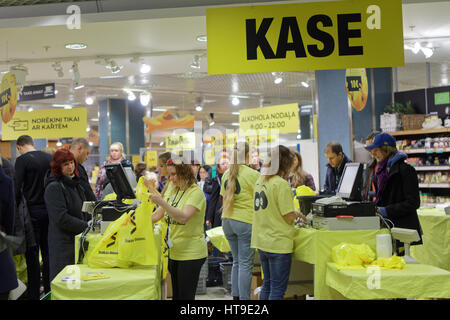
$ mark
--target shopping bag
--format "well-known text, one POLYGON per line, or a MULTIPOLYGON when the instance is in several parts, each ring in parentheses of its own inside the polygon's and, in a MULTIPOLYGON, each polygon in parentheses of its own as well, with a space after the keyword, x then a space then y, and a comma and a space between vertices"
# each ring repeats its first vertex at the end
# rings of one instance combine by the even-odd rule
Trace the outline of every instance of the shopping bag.
POLYGON ((136 210, 129 212, 122 225, 121 224, 118 236, 119 246, 119 252, 118 256, 119 260, 125 261, 140 265, 158 265, 159 248, 156 244, 153 231, 152 216, 154 206, 153 202, 147 201, 146 202, 142 202, 136 210))
POLYGON ((365 265, 372 263, 375 259, 375 254, 373 250, 366 244, 358 244, 340 243, 340 244, 332 248, 332 260, 337 266, 341 268, 348 267, 356 267, 354 266, 362 267, 365 265))

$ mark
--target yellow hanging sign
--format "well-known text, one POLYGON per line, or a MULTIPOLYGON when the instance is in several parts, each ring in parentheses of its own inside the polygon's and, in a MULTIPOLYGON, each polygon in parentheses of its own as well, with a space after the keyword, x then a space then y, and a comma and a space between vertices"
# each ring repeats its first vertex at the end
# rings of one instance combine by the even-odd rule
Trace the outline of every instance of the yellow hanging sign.
POLYGON ((145 154, 145 161, 147 164, 147 168, 157 167, 158 165, 158 158, 157 151, 152 150, 148 150, 145 154))
POLYGON ((295 104, 290 104, 259 108, 240 110, 239 121, 239 136, 246 136, 251 135, 252 130, 256 135, 260 130, 265 130, 269 131, 274 130, 279 130, 279 133, 297 133, 299 128, 299 119, 298 104, 294 103, 295 104))
POLYGON ((87 118, 87 113, 86 108, 75 108, 71 109, 53 109, 35 110, 31 112, 25 111, 20 111, 16 112, 9 123, 2 126, 2 140, 15 140, 22 135, 28 135, 35 139, 61 138, 66 137, 82 137, 86 136, 87 118))
POLYGON ((403 66, 404 62, 402 4, 402 0, 348 0, 346 1, 319 2, 215 8, 206 9, 208 65, 208 74, 225 74, 284 71, 342 69, 368 67, 366 68, 403 66))
POLYGON ((195 133, 193 132, 187 132, 182 134, 176 135, 170 135, 166 137, 166 150, 168 151, 181 150, 194 150, 195 148, 195 133))

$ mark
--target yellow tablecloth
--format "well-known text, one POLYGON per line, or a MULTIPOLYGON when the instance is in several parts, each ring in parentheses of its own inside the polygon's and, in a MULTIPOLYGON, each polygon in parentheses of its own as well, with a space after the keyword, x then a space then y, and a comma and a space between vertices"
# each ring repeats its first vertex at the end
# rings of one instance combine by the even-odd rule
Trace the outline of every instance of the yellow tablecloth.
POLYGON ((231 250, 228 241, 225 236, 222 228, 221 226, 219 227, 213 228, 206 231, 206 233, 211 242, 219 251, 224 252, 230 252, 231 250))
POLYGON ((153 266, 138 268, 127 269, 113 268, 101 268, 92 269, 84 264, 67 266, 53 279, 51 286, 51 299, 54 300, 157 300, 161 299, 161 294, 160 271, 159 266, 153 266), (80 280, 79 287, 76 282, 67 282, 61 281, 61 277, 66 276, 71 276, 77 278, 90 272, 95 273, 103 273, 111 278, 104 279, 85 281, 80 280))
POLYGON ((294 240, 294 259, 310 263, 315 265, 314 274, 314 298, 317 300, 327 300, 346 299, 340 293, 332 289, 326 285, 326 279, 327 263, 331 261, 331 252, 332 248, 342 242, 358 244, 365 243, 368 245, 376 252, 376 234, 388 233, 388 229, 372 230, 336 231, 320 230, 309 228, 302 228, 297 230, 296 236, 294 240))
POLYGON ((381 299, 404 298, 450 298, 450 272, 430 265, 414 264, 408 264, 403 270, 389 270, 379 269, 379 282, 375 281, 373 277, 378 276, 373 272, 369 272, 366 270, 337 270, 335 263, 327 263, 326 280, 326 284, 344 296, 349 299, 381 299))
POLYGON ((417 212, 423 232, 423 244, 421 245, 411 247, 411 255, 415 257, 421 264, 427 264, 450 271, 450 215, 446 215, 444 209, 422 209, 417 212))

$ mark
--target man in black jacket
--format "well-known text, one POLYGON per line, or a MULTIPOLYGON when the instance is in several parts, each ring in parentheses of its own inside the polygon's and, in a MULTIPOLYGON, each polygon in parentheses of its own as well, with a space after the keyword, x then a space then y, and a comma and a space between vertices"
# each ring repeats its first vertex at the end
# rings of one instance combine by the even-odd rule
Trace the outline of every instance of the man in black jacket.
POLYGON ((346 163, 351 162, 351 161, 343 152, 342 146, 339 142, 333 141, 328 143, 324 150, 325 155, 328 160, 327 169, 324 187, 324 193, 329 194, 335 194, 338 186, 346 163))
POLYGON ((80 180, 81 185, 84 190, 87 201, 96 201, 96 198, 91 186, 89 180, 86 170, 82 164, 87 160, 90 153, 91 147, 90 149, 89 142, 84 138, 78 138, 73 141, 70 147, 70 150, 74 155, 77 162, 77 168, 81 182, 80 180))
POLYGON ((27 266, 28 284, 28 299, 33 300, 40 300, 40 271, 39 250, 40 248, 43 264, 43 281, 45 293, 50 292, 49 268, 48 245, 48 225, 49 221, 44 199, 44 180, 47 173, 50 169, 50 164, 52 160, 52 156, 44 152, 35 150, 33 139, 27 135, 23 135, 18 138, 16 143, 18 151, 21 155, 16 159, 15 166, 15 193, 16 203, 20 203, 23 195, 26 201, 34 231, 35 240, 37 245, 27 249, 25 254, 27 266))

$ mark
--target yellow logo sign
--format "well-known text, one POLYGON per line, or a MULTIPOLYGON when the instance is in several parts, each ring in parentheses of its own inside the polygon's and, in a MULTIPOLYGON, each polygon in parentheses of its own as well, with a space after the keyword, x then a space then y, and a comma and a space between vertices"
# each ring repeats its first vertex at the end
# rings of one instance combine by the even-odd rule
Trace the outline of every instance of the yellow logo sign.
POLYGON ((2 140, 15 140, 22 135, 29 135, 36 139, 41 139, 71 137, 86 137, 87 115, 86 108, 75 108, 73 109, 54 109, 36 110, 31 112, 25 111, 20 111, 16 112, 8 124, 2 126, 2 140))
POLYGON ((147 127, 144 132, 148 133, 153 132, 157 130, 171 129, 184 128, 193 128, 195 119, 193 115, 186 115, 184 118, 176 119, 170 110, 168 110, 154 118, 150 118, 144 117, 143 120, 147 127))
POLYGON ((348 97, 353 107, 358 111, 360 111, 364 109, 367 103, 368 95, 368 82, 366 73, 366 69, 346 69, 346 76, 345 86, 348 97))
POLYGON ((208 74, 225 74, 282 71, 317 70, 371 67, 404 66, 404 59, 401 0, 370 0, 321 2, 235 7, 206 9, 207 27, 208 74))
POLYGON ((17 104, 17 94, 16 81, 15 74, 7 73, 3 76, 0 88, 0 104, 2 120, 4 123, 8 123, 13 117, 17 104))

